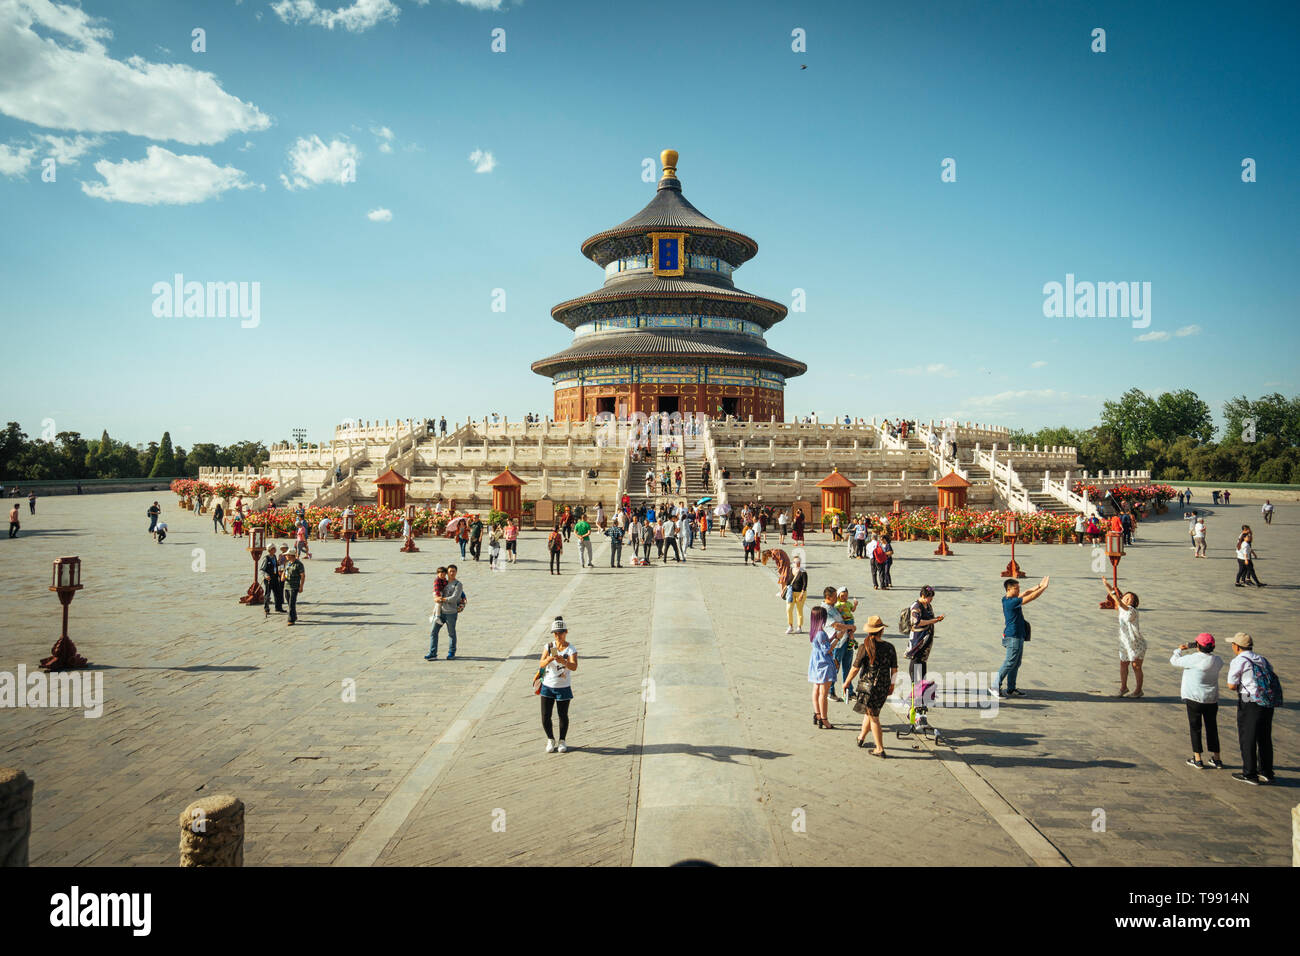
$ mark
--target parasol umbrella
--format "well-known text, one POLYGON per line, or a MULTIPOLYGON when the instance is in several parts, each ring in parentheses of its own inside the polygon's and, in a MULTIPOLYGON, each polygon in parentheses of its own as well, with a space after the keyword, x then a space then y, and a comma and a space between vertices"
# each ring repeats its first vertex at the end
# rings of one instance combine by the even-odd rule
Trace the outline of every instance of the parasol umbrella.
POLYGON ((710 502, 714 499, 710 496, 704 496, 698 500, 697 504, 702 504, 710 502))
POLYGON ((445 531, 446 536, 450 537, 454 537, 460 529, 462 523, 467 522, 467 516, 462 515, 449 520, 446 526, 445 531))

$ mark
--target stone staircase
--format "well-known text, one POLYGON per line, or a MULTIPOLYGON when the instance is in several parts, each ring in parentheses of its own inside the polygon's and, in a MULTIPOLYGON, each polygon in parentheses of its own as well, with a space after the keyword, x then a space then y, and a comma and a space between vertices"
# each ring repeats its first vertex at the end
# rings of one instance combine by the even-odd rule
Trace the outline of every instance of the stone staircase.
POLYGON ((686 500, 693 504, 701 497, 715 495, 714 489, 705 485, 702 472, 704 460, 702 438, 677 438, 683 450, 669 457, 663 450, 667 440, 661 438, 653 462, 634 462, 630 463, 624 491, 629 497, 634 508, 667 498, 677 501, 686 500), (683 472, 682 492, 678 495, 674 481, 672 492, 666 496, 661 493, 659 482, 666 471, 674 474, 679 466, 683 472), (645 476, 652 468, 656 477, 651 496, 645 494, 645 476))

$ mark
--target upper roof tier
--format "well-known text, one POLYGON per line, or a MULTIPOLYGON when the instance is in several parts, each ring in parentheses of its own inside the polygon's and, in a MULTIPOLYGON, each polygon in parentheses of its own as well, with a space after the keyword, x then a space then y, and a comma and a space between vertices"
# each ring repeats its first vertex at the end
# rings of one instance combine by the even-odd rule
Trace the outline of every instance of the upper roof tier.
MULTIPOLYGON (((758 251, 757 243, 750 237, 715 222, 696 209, 682 194, 676 171, 677 153, 671 149, 662 152, 663 172, 654 198, 639 212, 619 225, 594 235, 583 242, 581 250, 584 255, 603 267, 613 260, 630 255, 651 253, 648 232, 656 230, 682 230, 694 237, 710 240, 708 254, 715 254, 736 268, 753 257, 758 251)), ((695 243, 698 252, 702 243, 695 243)))

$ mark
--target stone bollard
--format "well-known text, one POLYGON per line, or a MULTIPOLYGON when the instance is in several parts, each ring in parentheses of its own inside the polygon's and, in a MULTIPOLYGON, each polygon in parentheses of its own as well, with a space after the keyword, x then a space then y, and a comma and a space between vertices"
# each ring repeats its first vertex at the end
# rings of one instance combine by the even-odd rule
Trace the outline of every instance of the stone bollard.
POLYGON ((1292 808, 1293 852, 1293 866, 1300 867, 1300 803, 1292 808))
POLYGON ((245 810, 242 801, 230 795, 215 794, 191 803, 180 816, 180 867, 243 867, 244 822, 245 810))
POLYGON ((22 770, 0 767, 0 867, 24 867, 28 865, 32 802, 34 784, 22 770))

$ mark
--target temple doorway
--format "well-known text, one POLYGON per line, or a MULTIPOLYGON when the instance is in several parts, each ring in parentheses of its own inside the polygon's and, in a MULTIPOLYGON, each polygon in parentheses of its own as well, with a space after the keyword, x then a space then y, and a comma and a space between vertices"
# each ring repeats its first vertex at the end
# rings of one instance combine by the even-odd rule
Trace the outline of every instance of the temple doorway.
POLYGON ((656 412, 663 414, 673 414, 679 411, 679 396, 658 396, 656 402, 656 412))
POLYGON ((615 396, 608 397, 598 397, 596 400, 596 411, 597 415, 604 413, 615 414, 615 396))
POLYGON ((739 412, 738 406, 739 398, 731 397, 720 399, 721 411, 722 417, 733 417, 738 416, 739 412))

